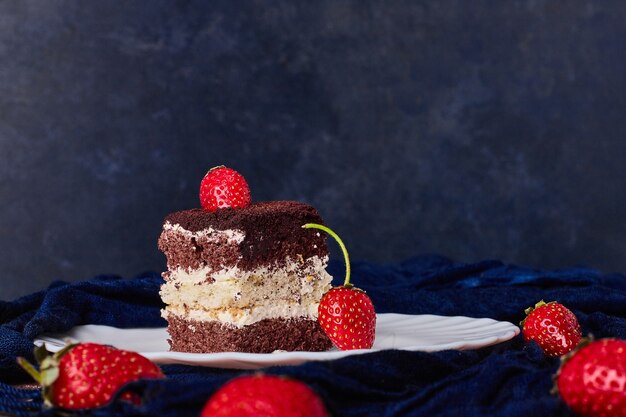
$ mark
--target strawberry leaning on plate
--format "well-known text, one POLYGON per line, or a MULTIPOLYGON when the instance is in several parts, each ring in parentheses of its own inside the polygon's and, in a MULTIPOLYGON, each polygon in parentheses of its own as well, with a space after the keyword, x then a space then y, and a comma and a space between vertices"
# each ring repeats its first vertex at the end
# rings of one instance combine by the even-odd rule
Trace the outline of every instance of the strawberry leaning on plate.
POLYGON ((558 302, 551 302, 547 303, 542 300, 534 306, 525 310, 526 318, 521 322, 523 337, 526 342, 532 340, 538 343, 541 348, 547 356, 560 356, 569 352, 575 348, 581 340, 582 336, 580 325, 574 313, 558 302))
POLYGON ((216 392, 207 402, 200 417, 301 417, 330 417, 321 399, 305 384, 299 381, 285 377, 258 374, 239 377, 229 381, 216 392))
MULTIPOLYGON (((158 366, 146 358, 135 352, 116 349, 112 347, 93 343, 81 343, 67 346, 51 356, 44 347, 35 348, 35 356, 39 363, 39 370, 22 358, 18 358, 19 363, 42 387, 45 405, 69 409, 86 409, 99 407, 107 404, 122 386, 130 382, 142 379, 154 379, 165 378, 158 366)), ((122 394, 122 399, 138 402, 139 398, 129 392, 122 394)))
POLYGON ((332 236, 338 243, 343 253, 346 266, 346 277, 342 286, 333 288, 323 296, 318 307, 318 322, 334 345, 341 350, 368 349, 372 347, 375 339, 376 315, 372 301, 363 290, 355 287, 350 283, 350 263, 348 253, 344 244, 337 234, 326 226, 313 223, 308 223, 302 227, 322 230, 332 236))
POLYGON ((595 341, 584 341, 571 353, 563 357, 563 362, 556 376, 556 390, 567 405, 578 415, 584 417, 626 417, 626 341, 617 339, 602 339, 595 341))

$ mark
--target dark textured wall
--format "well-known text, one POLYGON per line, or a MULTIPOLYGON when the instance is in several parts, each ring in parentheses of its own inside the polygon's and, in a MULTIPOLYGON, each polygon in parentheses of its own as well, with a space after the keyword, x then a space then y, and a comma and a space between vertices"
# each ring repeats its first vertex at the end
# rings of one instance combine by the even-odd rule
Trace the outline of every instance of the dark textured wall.
POLYGON ((164 214, 197 205, 198 183, 207 169, 224 162, 246 175, 255 199, 296 199, 315 204, 332 227, 345 238, 353 258, 387 263, 429 251, 469 262, 492 257, 542 268, 585 264, 609 271, 626 272, 626 3, 622 1, 396 1, 242 2, 222 1, 78 2, 39 0, 0 1, 0 299, 8 299, 42 288, 54 279, 79 280, 101 273, 131 274, 164 268, 164 259, 155 246, 164 214))

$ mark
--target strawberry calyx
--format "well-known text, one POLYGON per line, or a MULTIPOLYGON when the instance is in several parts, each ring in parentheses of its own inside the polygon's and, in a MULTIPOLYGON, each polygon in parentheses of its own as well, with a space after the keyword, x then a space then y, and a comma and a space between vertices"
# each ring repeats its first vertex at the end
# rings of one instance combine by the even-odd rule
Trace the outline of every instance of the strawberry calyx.
POLYGON ((59 377, 59 364, 62 357, 78 344, 68 344, 57 352, 52 354, 46 349, 45 345, 37 346, 34 350, 34 355, 38 365, 38 369, 26 359, 22 357, 17 358, 18 363, 41 387, 45 406, 49 407, 53 406, 51 394, 51 388, 53 384, 59 377))
POLYGON ((553 304, 557 303, 556 302, 556 301, 545 302, 543 299, 538 302, 533 306, 529 307, 524 310, 525 318, 518 324, 523 327, 529 315, 535 310, 546 305, 553 304))
POLYGON ((211 173, 213 171, 218 170, 216 169, 226 168, 226 166, 224 165, 219 165, 214 167, 213 167, 209 169, 205 175, 211 173))
POLYGON ((347 290, 355 291, 361 293, 366 294, 367 292, 361 288, 355 286, 351 283, 347 283, 349 284, 343 284, 333 288, 336 289, 349 289, 347 290))

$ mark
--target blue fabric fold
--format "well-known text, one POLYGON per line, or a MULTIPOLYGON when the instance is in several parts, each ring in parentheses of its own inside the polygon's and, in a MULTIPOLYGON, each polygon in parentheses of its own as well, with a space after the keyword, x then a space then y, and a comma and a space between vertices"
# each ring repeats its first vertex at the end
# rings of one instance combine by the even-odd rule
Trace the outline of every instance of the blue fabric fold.
POLYGON ((47 290, 23 297, 12 302, 0 302, 0 382, 16 382, 25 376, 15 361, 17 356, 22 356, 32 361, 33 341, 38 335, 49 332, 62 332, 80 324, 97 324, 113 326, 121 328, 140 327, 157 327, 167 325, 160 315, 162 304, 158 293, 162 278, 157 273, 147 273, 131 279, 125 279, 115 276, 99 276, 90 280, 68 283, 58 281, 51 284, 47 290))
MULTIPOLYGON (((267 373, 290 376, 306 382, 320 395, 334 416, 526 416, 530 415, 557 416, 573 415, 557 396, 551 395, 552 377, 559 365, 559 359, 545 357, 535 343, 525 343, 519 336, 507 342, 476 350, 427 353, 421 352, 383 351, 326 362, 310 362, 299 366, 273 367, 262 370, 267 373)), ((573 268, 547 271, 506 264, 495 259, 466 265, 440 256, 419 256, 394 265, 379 265, 363 262, 353 263, 353 283, 367 291, 379 313, 390 312, 418 314, 460 315, 518 322, 524 318, 523 310, 541 300, 562 302, 576 314, 585 333, 591 333, 598 337, 615 337, 626 339, 626 278, 618 274, 607 275, 588 268, 573 268)), ((0 302, 0 395, 0 410, 18 415, 53 415, 53 410, 41 410, 37 391, 17 390, 5 384, 28 381, 27 376, 14 364, 17 355, 32 359, 32 339, 41 333, 65 331, 79 324, 102 324, 125 328, 165 326, 158 312, 162 306, 158 293, 161 279, 158 274, 149 273, 130 279, 108 276, 72 283, 55 282, 46 290, 9 302, 0 302)), ((244 371, 175 365, 163 365, 167 379, 160 381, 142 381, 130 384, 129 388, 141 392, 146 402, 138 406, 117 401, 106 407, 79 414, 98 416, 197 416, 208 397, 226 381, 238 375, 249 373, 244 371)), ((328 268, 338 284, 342 281, 344 266, 334 261, 328 268)))

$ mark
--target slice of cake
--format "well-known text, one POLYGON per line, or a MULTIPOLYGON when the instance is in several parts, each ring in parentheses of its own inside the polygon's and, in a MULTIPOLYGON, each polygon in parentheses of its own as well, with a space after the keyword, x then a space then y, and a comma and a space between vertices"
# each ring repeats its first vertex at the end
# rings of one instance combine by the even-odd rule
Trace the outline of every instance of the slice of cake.
POLYGON ((166 217, 157 246, 166 254, 168 271, 163 274, 165 282, 161 289, 161 296, 166 306, 162 313, 168 322, 171 350, 186 352, 215 352, 228 351, 268 353, 277 350, 323 351, 331 348, 332 344, 318 323, 317 312, 320 299, 330 288, 331 277, 326 271, 328 252, 324 235, 315 230, 301 228, 305 223, 324 223, 319 214, 312 206, 293 201, 254 202, 242 208, 222 208, 212 211, 200 208, 172 213, 166 217))

